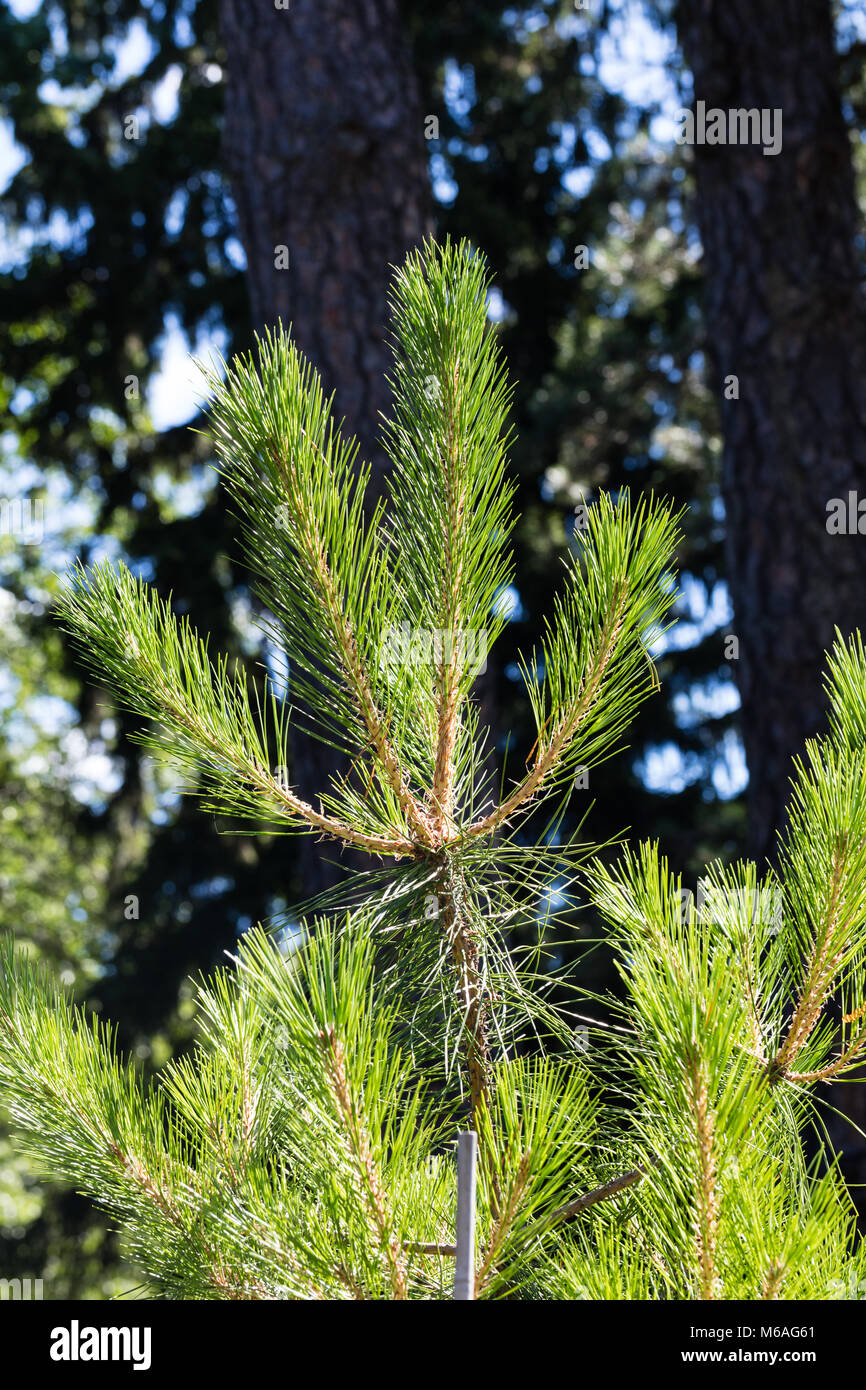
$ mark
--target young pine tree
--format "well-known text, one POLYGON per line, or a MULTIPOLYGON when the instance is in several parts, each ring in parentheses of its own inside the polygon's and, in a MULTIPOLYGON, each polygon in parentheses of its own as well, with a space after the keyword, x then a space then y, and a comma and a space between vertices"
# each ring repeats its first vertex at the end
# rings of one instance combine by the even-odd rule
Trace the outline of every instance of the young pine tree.
POLYGON ((487 280, 482 261, 464 245, 427 246, 409 259, 394 281, 394 410, 386 432, 393 468, 387 500, 365 512, 366 471, 335 423, 318 379, 281 330, 210 383, 213 432, 274 647, 287 655, 291 710, 269 677, 263 701, 160 598, 122 566, 77 572, 59 607, 92 667, 151 725, 151 745, 231 829, 242 819, 277 833, 308 833, 367 854, 372 865, 337 911, 307 914, 287 932, 248 932, 230 966, 199 986, 200 1041, 194 1053, 166 1067, 152 1090, 115 1056, 110 1028, 84 1016, 8 945, 0 969, 0 1080, 27 1149, 116 1216, 155 1296, 191 1298, 450 1298, 454 1277, 456 1134, 469 1127, 478 1135, 478 1199, 473 1281, 476 1298, 857 1298, 864 1272, 851 1203, 830 1153, 807 1165, 803 1135, 820 1127, 820 1087, 857 1067, 866 1046, 862 955, 866 931, 866 658, 859 638, 837 644, 829 666, 830 730, 795 767, 791 817, 777 871, 759 883, 754 865, 713 866, 695 902, 649 844, 611 866, 577 843, 560 844, 555 813, 537 844, 528 833, 544 800, 560 805, 613 750, 632 713, 656 685, 650 650, 671 612, 677 520, 665 504, 598 497, 565 565, 560 599, 522 673, 537 723, 537 743, 521 775, 495 788, 472 689, 507 617, 511 488, 506 477, 508 386, 486 319, 487 280), (556 902, 583 887, 610 926, 624 989, 603 1011, 553 965, 546 943, 556 902), (310 805, 292 787, 287 728, 300 718, 307 732, 347 750, 351 769, 310 805))

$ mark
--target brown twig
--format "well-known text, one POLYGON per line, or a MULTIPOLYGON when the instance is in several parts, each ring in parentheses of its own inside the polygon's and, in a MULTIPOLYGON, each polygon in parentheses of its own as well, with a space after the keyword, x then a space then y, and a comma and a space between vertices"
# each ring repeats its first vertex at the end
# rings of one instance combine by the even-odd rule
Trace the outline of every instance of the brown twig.
POLYGON ((866 1028, 831 1061, 822 1068, 807 1072, 793 1072, 789 1070, 785 1072, 785 1079, 793 1083, 806 1084, 830 1081, 855 1065, 866 1047, 866 1028))
POLYGON ((544 1225, 572 1220, 589 1208, 639 1183, 648 1173, 650 1167, 640 1166, 579 1197, 571 1202, 557 1208, 544 1219, 544 1225))
POLYGON ((786 1272, 785 1265, 775 1258, 771 1263, 764 1280, 761 1296, 763 1300, 772 1301, 778 1300, 781 1288, 786 1272))
POLYGON ((412 1253, 432 1256, 437 1255, 453 1258, 456 1254, 456 1245, 450 1244, 424 1243, 411 1242, 404 1244, 403 1249, 412 1253))
POLYGON ((718 1213, 714 1143, 715 1118, 710 1106, 706 1081, 697 1055, 694 1051, 689 1059, 688 1078, 689 1105, 695 1125, 700 1173, 697 1194, 697 1213, 695 1230, 702 1299, 713 1299, 715 1295, 715 1265, 718 1213))
POLYGON ((448 407, 447 442, 443 464, 445 503, 444 536, 445 564, 442 579, 441 604, 444 619, 443 635, 448 639, 449 651, 441 653, 436 673, 437 699, 437 747, 432 796, 435 829, 440 841, 447 830, 453 807, 454 755, 457 715, 456 646, 455 637, 460 628, 459 598, 462 573, 460 562, 454 557, 454 543, 462 528, 466 501, 465 490, 459 486, 456 432, 454 419, 455 401, 459 377, 459 366, 456 362, 447 394, 448 407))

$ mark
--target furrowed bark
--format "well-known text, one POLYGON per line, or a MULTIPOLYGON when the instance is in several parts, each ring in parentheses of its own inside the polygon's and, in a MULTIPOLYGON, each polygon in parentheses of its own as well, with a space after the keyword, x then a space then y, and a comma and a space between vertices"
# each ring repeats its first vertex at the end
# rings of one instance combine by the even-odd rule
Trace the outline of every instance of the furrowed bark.
MULTIPOLYGON (((727 571, 741 658, 732 663, 742 702, 741 726, 749 772, 750 858, 775 858, 777 828, 784 823, 791 758, 824 722, 821 674, 836 624, 846 635, 862 624, 866 596, 866 542, 861 534, 827 534, 827 502, 866 494, 866 307, 862 271, 862 218, 856 198, 851 136, 844 117, 831 0, 681 0, 677 18, 680 41, 694 77, 694 94, 711 108, 783 111, 783 152, 766 158, 756 146, 695 146, 694 153, 698 216, 704 252, 707 339, 715 359, 724 435, 722 486, 727 522, 727 571), (740 400, 723 399, 722 383, 730 373, 738 376, 740 400)), ((866 1129, 866 1087, 847 1087, 832 1095, 828 1120, 833 1146, 842 1150, 861 1213, 865 1217, 866 1148, 836 1107, 866 1129)))
POLYGON ((704 258, 706 333, 715 364, 724 435, 722 486, 727 520, 727 578, 733 601, 741 657, 732 664, 742 700, 742 727, 749 770, 750 857, 774 857, 776 830, 784 822, 791 757, 823 725, 823 660, 837 623, 846 634, 861 624, 866 588, 866 545, 860 536, 827 534, 827 502, 857 489, 866 497, 866 318, 851 138, 843 116, 831 4, 821 0, 681 0, 677 16, 680 40, 693 74, 695 98, 710 108, 782 111, 782 150, 766 157, 760 145, 695 145, 692 151, 704 258), (739 399, 725 399, 723 385, 730 374, 739 377, 739 399))

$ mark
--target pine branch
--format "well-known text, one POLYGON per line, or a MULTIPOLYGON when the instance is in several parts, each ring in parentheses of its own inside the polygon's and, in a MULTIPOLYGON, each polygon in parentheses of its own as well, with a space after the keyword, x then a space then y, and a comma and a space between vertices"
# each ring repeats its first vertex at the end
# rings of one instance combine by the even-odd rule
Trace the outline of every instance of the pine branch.
POLYGON ((312 719, 311 732, 372 761, 420 843, 429 840, 425 817, 409 786, 413 775, 424 776, 430 759, 426 733, 430 699, 413 669, 389 660, 389 642, 406 616, 406 595, 392 567, 380 502, 368 522, 363 513, 369 466, 356 466, 357 443, 341 437, 317 373, 302 358, 282 328, 258 340, 258 359, 236 358, 223 381, 212 371, 205 371, 211 393, 209 411, 225 482, 238 507, 245 545, 258 579, 256 590, 277 620, 273 639, 290 653, 290 679, 312 719))
POLYGON ((766 1301, 774 1301, 778 1300, 786 1271, 784 1265, 777 1260, 773 1260, 768 1268, 762 1288, 762 1299, 766 1301))
POLYGON ((377 1170, 366 1129, 347 1076, 343 1049, 331 1027, 321 1035, 322 1048, 327 1060, 327 1068, 335 1103, 356 1171, 356 1177, 368 1211, 374 1238, 386 1262, 393 1299, 406 1299, 406 1278, 398 1239, 392 1234, 393 1226, 381 1178, 377 1170))
MULTIPOLYGON (((807 762, 797 762, 789 825, 781 844, 780 862, 787 900, 793 911, 792 962, 802 977, 790 1024, 770 1064, 767 1072, 772 1082, 785 1077, 810 1043, 821 1017, 826 1000, 837 986, 858 977, 863 955, 862 923, 866 917, 866 791, 863 784, 866 767, 863 750, 849 747, 840 736, 838 696, 834 711, 837 734, 836 746, 807 743, 807 762)), ((799 1067, 801 1077, 822 1070, 821 1066, 799 1067)), ((857 987, 858 997, 862 998, 862 982, 857 987)))
POLYGON ((716 1257, 719 1219, 717 1185, 717 1167, 715 1150, 716 1118, 710 1103, 706 1078, 696 1049, 690 1049, 687 1076, 687 1093, 690 1113, 697 1145, 700 1173, 697 1188, 697 1217, 695 1226, 701 1297, 710 1300, 716 1297, 716 1257))
POLYGON ((563 752, 578 733, 598 698, 604 675, 613 655, 621 628, 624 595, 616 599, 611 615, 604 621, 602 641, 576 705, 561 721, 558 729, 546 738, 540 732, 532 770, 504 802, 466 832, 469 836, 490 834, 504 823, 508 822, 518 809, 536 796, 551 773, 557 769, 563 752))
POLYGON ((646 1176, 649 1168, 642 1166, 624 1173, 595 1189, 555 1209, 544 1221, 552 1224, 571 1220, 589 1208, 636 1185, 646 1176))
MULTIPOLYGON (((461 604, 462 573, 460 555, 456 553, 458 539, 463 529, 467 499, 465 481, 460 477, 455 398, 460 386, 460 365, 459 360, 445 377, 446 443, 441 463, 444 480, 445 506, 443 520, 443 548, 445 557, 440 604, 444 632, 457 634, 463 626, 461 604)), ((459 694, 457 679, 457 645, 452 641, 447 657, 444 651, 437 665, 435 675, 438 736, 432 799, 439 834, 452 817, 453 801, 455 728, 459 694)))
POLYGON ((790 1063, 804 1047, 818 1022, 825 1001, 831 989, 838 967, 838 958, 831 955, 832 944, 837 937, 840 890, 842 885, 843 859, 839 846, 834 852, 829 899, 824 920, 815 936, 805 981, 785 1038, 770 1064, 769 1073, 772 1079, 786 1075, 790 1063))
MULTIPOLYGON (((58 608, 90 664, 111 677, 121 699, 132 710, 160 722, 155 741, 165 757, 189 769, 192 776, 204 773, 206 791, 216 797, 216 808, 235 814, 288 823, 288 828, 315 831, 377 854, 412 855, 415 846, 406 838, 368 834, 314 808, 281 783, 267 770, 269 759, 264 733, 252 710, 248 690, 239 668, 231 675, 224 659, 213 665, 208 658, 207 645, 196 636, 187 620, 175 621, 168 602, 164 603, 126 568, 103 565, 88 573, 81 568, 74 573, 72 585, 58 598, 58 608)), ((286 766, 285 727, 272 697, 272 733, 277 742, 278 766, 286 766)))
POLYGON ((866 1054, 866 1029, 850 1045, 842 1049, 836 1058, 824 1066, 810 1071, 800 1072, 786 1070, 785 1079, 794 1084, 810 1085, 819 1082, 828 1082, 838 1078, 851 1070, 861 1062, 866 1054))
POLYGON ((395 464, 391 480, 391 540, 397 566, 410 578, 407 591, 414 627, 435 635, 432 672, 435 712, 435 758, 430 799, 433 828, 440 843, 449 837, 454 808, 455 758, 460 713, 477 673, 477 661, 463 658, 464 640, 480 638, 489 646, 505 622, 495 603, 511 578, 512 562, 504 547, 514 523, 509 510, 514 488, 503 476, 507 436, 503 428, 511 397, 496 344, 487 324, 488 279, 482 261, 464 244, 454 248, 448 241, 441 248, 429 242, 398 271, 391 300, 395 358, 393 419, 386 424, 386 446, 395 464))
POLYGON ((223 1296, 240 1297, 237 1277, 194 1216, 200 1178, 184 1161, 181 1148, 163 1149, 167 1115, 158 1097, 145 1098, 135 1077, 121 1071, 112 1050, 110 1034, 94 1019, 91 1026, 33 966, 15 960, 11 943, 4 943, 0 960, 0 1074, 15 1121, 27 1133, 29 1149, 59 1175, 75 1183, 115 1215, 139 1224, 148 1209, 172 1233, 171 1242, 194 1248, 209 1285, 223 1296))
POLYGON ((642 501, 634 511, 626 497, 615 507, 603 497, 590 512, 589 531, 581 539, 580 562, 572 561, 565 591, 557 603, 556 623, 549 629, 540 658, 522 666, 535 712, 538 732, 532 768, 500 805, 464 832, 465 837, 491 834, 544 790, 548 790, 570 777, 578 764, 587 765, 610 754, 612 744, 643 698, 658 685, 646 643, 659 634, 675 596, 665 574, 679 538, 678 519, 668 507, 642 501), (540 666, 545 675, 540 687, 533 672, 540 666))
POLYGON ((446 862, 437 881, 442 930, 451 952, 454 967, 456 988, 465 1036, 465 1045, 472 1115, 474 1123, 476 1113, 487 1097, 491 1061, 487 1037, 485 1005, 479 965, 479 946, 471 925, 461 911, 457 886, 451 869, 446 862))
MULTIPOLYGON (((304 516, 304 532, 310 546, 306 558, 309 571, 313 576, 323 609, 329 620, 347 684, 352 692, 357 709, 362 718, 373 749, 384 771, 412 832, 422 845, 432 844, 430 829, 424 812, 409 788, 408 778, 388 737, 383 718, 376 704, 371 678, 362 661, 353 627, 343 608, 342 597, 327 559, 327 542, 316 515, 304 516)), ((273 448, 272 455, 285 485, 286 498, 292 503, 303 497, 303 490, 297 486, 294 466, 273 448)))

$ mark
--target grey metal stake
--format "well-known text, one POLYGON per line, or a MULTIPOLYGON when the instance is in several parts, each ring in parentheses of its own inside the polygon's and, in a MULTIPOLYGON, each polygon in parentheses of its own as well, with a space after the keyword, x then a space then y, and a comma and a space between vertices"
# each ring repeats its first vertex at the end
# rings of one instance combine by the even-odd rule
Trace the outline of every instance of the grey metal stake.
POLYGON ((474 1131, 458 1133, 457 1164, 457 1208, 455 1272, 453 1300, 472 1300, 476 1297, 474 1284, 477 1136, 474 1131))

